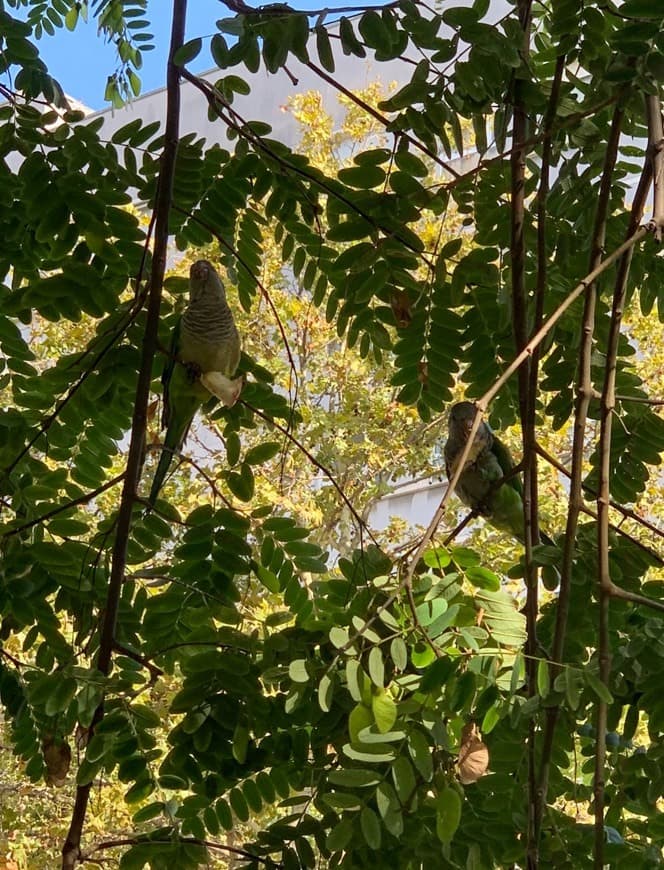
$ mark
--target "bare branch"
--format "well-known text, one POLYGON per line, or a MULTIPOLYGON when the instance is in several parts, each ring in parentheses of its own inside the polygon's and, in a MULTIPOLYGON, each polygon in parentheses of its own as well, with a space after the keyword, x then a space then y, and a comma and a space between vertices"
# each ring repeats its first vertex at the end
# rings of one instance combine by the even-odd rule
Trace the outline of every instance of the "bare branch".
POLYGON ((656 241, 661 242, 664 225, 664 130, 662 118, 662 109, 659 94, 646 95, 646 108, 649 137, 649 150, 653 165, 653 214, 649 227, 653 233, 656 241))
MULTIPOLYGON (((625 517, 631 519, 643 527, 651 531, 659 537, 664 538, 664 531, 660 529, 652 523, 639 515, 631 509, 627 508, 611 499, 609 503, 611 507, 620 513, 625 517)), ((547 451, 539 444, 537 444, 537 451, 547 462, 567 477, 571 478, 571 473, 547 451)), ((639 542, 634 538, 626 533, 622 528, 616 527, 616 531, 628 537, 644 549, 657 560, 663 559, 657 553, 639 542)), ((589 494, 595 497, 597 496, 597 491, 584 482, 583 489, 589 494)), ((590 512, 590 515, 596 517, 596 513, 590 512)), ((589 512, 587 508, 584 508, 584 512, 589 512)))
MULTIPOLYGON (((143 462, 148 402, 153 358, 156 352, 162 288, 166 263, 168 240, 168 217, 171 205, 175 163, 179 133, 180 96, 179 73, 172 59, 184 40, 187 0, 174 0, 170 49, 167 70, 167 109, 164 146, 155 204, 155 239, 140 370, 138 374, 130 443, 113 549, 111 570, 100 635, 97 668, 106 676, 110 671, 115 639, 116 622, 125 570, 128 542, 132 519, 132 513, 143 462)), ((62 870, 73 870, 81 857, 81 839, 92 783, 77 786, 75 804, 68 833, 62 851, 62 870)), ((93 716, 91 732, 104 716, 103 699, 93 716)))
MULTIPOLYGON (((601 179, 594 228, 591 242, 590 277, 585 283, 586 294, 582 321, 576 405, 575 410, 571 477, 556 621, 551 657, 551 682, 559 673, 563 657, 571 591, 571 579, 579 514, 583 505, 582 484, 583 458, 587 412, 593 393, 591 369, 596 301, 596 280, 600 268, 607 260, 602 261, 613 173, 617 159, 624 110, 617 105, 614 110, 601 179)), ((541 823, 547 799, 549 768, 559 705, 547 709, 544 729, 538 789, 538 834, 541 829, 541 823)), ((633 248, 633 240, 639 231, 634 231, 614 255, 613 262, 633 248)))
MULTIPOLYGON (((604 380, 600 402, 599 473, 599 491, 597 497, 597 522, 599 622, 598 641, 599 678, 607 687, 610 679, 611 657, 609 628, 610 599, 615 596, 617 588, 612 582, 610 564, 609 521, 612 429, 615 405, 615 387, 621 325, 627 290, 627 284, 633 249, 628 249, 618 263, 607 344, 604 380)), ((662 169, 661 159, 662 129, 661 105, 658 96, 647 96, 646 103, 650 136, 649 151, 653 156, 646 160, 631 213, 628 234, 634 231, 641 220, 647 191, 654 176, 654 233, 657 240, 661 240, 662 225, 661 221, 664 216, 664 190, 656 173, 662 169), (654 173, 652 163, 657 167, 654 173)), ((593 784, 595 827, 595 867, 604 866, 605 834, 604 825, 606 746, 608 703, 604 698, 599 698, 597 704, 594 780, 593 784)))
MULTIPOLYGON (((337 80, 311 61, 308 61, 306 65, 322 79, 337 90, 387 128, 391 123, 390 119, 383 115, 360 97, 345 87, 337 80)), ((455 178, 462 177, 449 163, 441 159, 438 155, 417 139, 404 131, 400 131, 394 135, 406 140, 455 178)))

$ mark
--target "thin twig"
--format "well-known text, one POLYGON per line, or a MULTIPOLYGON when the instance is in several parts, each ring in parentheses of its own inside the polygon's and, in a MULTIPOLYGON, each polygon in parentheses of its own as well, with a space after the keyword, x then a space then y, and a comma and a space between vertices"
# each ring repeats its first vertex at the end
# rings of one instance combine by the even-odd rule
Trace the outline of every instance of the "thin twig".
MULTIPOLYGON (((228 845, 191 837, 179 837, 178 842, 184 844, 191 844, 240 856, 273 868, 281 867, 282 865, 269 859, 262 858, 246 850, 228 845)), ((81 856, 81 860, 90 860, 89 856, 99 851, 115 848, 138 845, 157 845, 164 844, 173 845, 173 839, 169 838, 161 840, 150 837, 141 837, 137 836, 99 842, 91 851, 81 856)))
POLYGON ((83 494, 76 499, 69 501, 62 505, 60 505, 35 519, 13 528, 3 533, 0 537, 7 538, 18 534, 28 529, 47 521, 60 513, 89 502, 124 479, 125 473, 123 472, 94 490, 83 494))
POLYGON ((358 513, 338 482, 328 468, 318 461, 308 449, 287 429, 255 407, 244 400, 240 400, 246 407, 278 430, 293 444, 299 449, 311 464, 325 475, 337 492, 357 523, 360 534, 366 533, 375 545, 380 546, 364 521, 358 513))
POLYGON ((629 249, 634 247, 648 235, 650 229, 646 226, 641 226, 635 232, 582 279, 573 289, 562 303, 552 313, 546 320, 542 326, 529 341, 525 348, 518 354, 492 386, 475 405, 484 408, 495 397, 502 387, 523 362, 544 339, 562 316, 573 303, 592 286, 598 277, 610 267, 629 249))
POLYGON ((116 641, 114 643, 114 649, 121 654, 127 657, 146 668, 150 674, 150 679, 148 686, 154 685, 159 677, 163 675, 164 671, 153 663, 148 659, 116 641))
MULTIPOLYGON (((333 87, 387 128, 392 124, 391 120, 382 114, 355 93, 347 88, 333 77, 329 75, 321 68, 310 60, 305 65, 328 84, 333 87)), ((460 178, 461 174, 454 169, 449 163, 443 160, 433 151, 414 137, 404 131, 399 131, 395 136, 402 138, 419 150, 455 178, 460 178)))
MULTIPOLYGON (((610 506, 625 517, 630 519, 652 532, 659 537, 664 538, 664 530, 660 529, 648 520, 638 515, 635 511, 620 504, 612 499, 610 499, 610 506)), ((538 443, 537 448, 538 454, 557 470, 568 478, 571 478, 571 472, 566 468, 538 443)), ((597 491, 585 482, 583 482, 583 488, 590 496, 597 497, 597 491)), ((653 551, 641 544, 656 560, 661 558, 653 551)), ((621 534, 628 535, 620 528, 616 528, 621 534)), ((639 543, 634 537, 635 543, 639 543)))
POLYGON ((430 258, 407 239, 400 236, 398 232, 376 221, 372 215, 347 198, 343 193, 329 182, 304 168, 289 161, 272 149, 263 138, 255 134, 245 120, 224 99, 220 92, 205 80, 192 74, 184 68, 180 68, 181 75, 201 91, 206 98, 210 107, 226 125, 264 154, 294 175, 304 179, 319 188, 329 196, 344 204, 351 212, 363 218, 369 226, 383 233, 386 238, 394 238, 429 267, 434 268, 430 258))

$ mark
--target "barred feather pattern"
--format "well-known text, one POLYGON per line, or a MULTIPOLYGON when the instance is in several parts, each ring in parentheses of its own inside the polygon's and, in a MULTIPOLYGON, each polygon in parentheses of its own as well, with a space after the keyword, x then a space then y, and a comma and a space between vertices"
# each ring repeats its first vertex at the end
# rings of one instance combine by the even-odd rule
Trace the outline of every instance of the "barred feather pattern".
POLYGON ((202 372, 218 371, 229 377, 233 374, 239 362, 240 354, 240 339, 231 309, 227 303, 223 285, 216 272, 207 261, 198 261, 192 268, 192 276, 190 302, 182 317, 180 358, 183 363, 196 363, 202 372))

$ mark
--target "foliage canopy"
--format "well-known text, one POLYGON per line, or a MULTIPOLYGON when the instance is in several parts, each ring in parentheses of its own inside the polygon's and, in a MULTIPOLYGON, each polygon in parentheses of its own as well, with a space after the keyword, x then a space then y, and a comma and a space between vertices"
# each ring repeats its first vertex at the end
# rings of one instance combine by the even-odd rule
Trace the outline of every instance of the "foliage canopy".
MULTIPOLYGON (((484 0, 439 11, 409 0, 349 13, 299 12, 279 3, 254 9, 232 0, 213 37, 183 42, 186 2, 174 0, 166 125, 134 120, 106 138, 103 119, 72 113, 34 42, 90 12, 119 51, 106 96, 115 106, 139 91, 140 47, 151 42, 143 1, 8 0, 0 5, 0 189, 0 341, 4 406, 0 414, 0 698, 26 777, 76 789, 61 866, 74 869, 116 848, 122 868, 198 867, 222 852, 250 867, 500 867, 661 866, 664 707, 660 527, 652 511, 660 491, 664 425, 643 359, 664 314, 661 238, 664 215, 660 81, 664 68, 664 9, 648 0, 497 4, 484 0), (296 299, 324 312, 343 348, 388 369, 405 428, 431 424, 442 438, 445 408, 463 390, 498 428, 520 424, 525 492, 526 554, 508 573, 523 578, 523 612, 501 581, 492 552, 440 532, 448 497, 411 548, 398 550, 376 540, 333 473, 324 432, 305 449, 346 511, 319 536, 312 519, 255 484, 263 468, 277 481, 299 449, 298 376, 306 383, 308 366, 295 366, 283 323, 270 319, 273 360, 255 343, 240 363, 248 378, 241 402, 230 410, 210 402, 205 413, 224 441, 224 452, 194 500, 183 472, 153 513, 141 501, 150 391, 158 393, 162 354, 187 285, 177 274, 164 279, 168 239, 182 249, 212 247, 246 315, 262 327, 274 313, 264 275, 297 287, 296 299), (380 136, 341 165, 276 141, 265 123, 241 117, 234 101, 259 67, 273 74, 296 61, 339 89, 380 136), (547 432, 570 427, 566 514, 554 548, 538 544, 538 506, 547 432), (85 836, 90 790, 109 780, 122 784, 134 827, 111 842, 85 836), (401 86, 376 106, 344 88, 344 56, 402 62, 401 86), (227 148, 178 132, 180 80, 193 85, 229 138, 227 148), (221 71, 213 84, 188 72, 186 65, 205 48, 221 71), (555 594, 541 594, 537 566, 557 564, 561 582, 555 594), (38 338, 44 322, 56 325, 59 345, 45 352, 38 338), (133 197, 148 205, 148 224, 130 209, 133 197), (250 822, 242 847, 224 837, 250 822), (158 687, 173 688, 166 712, 158 687), (76 748, 75 784, 66 778, 76 748)), ((409 471, 421 446, 404 436, 393 452, 409 471)))

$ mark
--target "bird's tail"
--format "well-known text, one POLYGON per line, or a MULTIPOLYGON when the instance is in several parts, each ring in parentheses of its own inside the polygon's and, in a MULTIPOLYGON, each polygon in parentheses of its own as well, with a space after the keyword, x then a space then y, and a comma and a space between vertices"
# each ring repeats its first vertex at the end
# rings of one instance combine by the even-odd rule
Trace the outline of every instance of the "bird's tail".
POLYGON ((176 428, 172 422, 167 429, 166 436, 148 497, 149 510, 153 508, 172 463, 174 455, 180 450, 186 438, 193 416, 183 421, 184 424, 176 428))
POLYGON ((555 546, 554 540, 548 535, 540 529, 539 532, 540 542, 548 546, 555 546))
POLYGON ((153 508, 166 476, 169 470, 173 457, 173 451, 164 444, 159 461, 152 483, 148 499, 149 509, 153 508))

